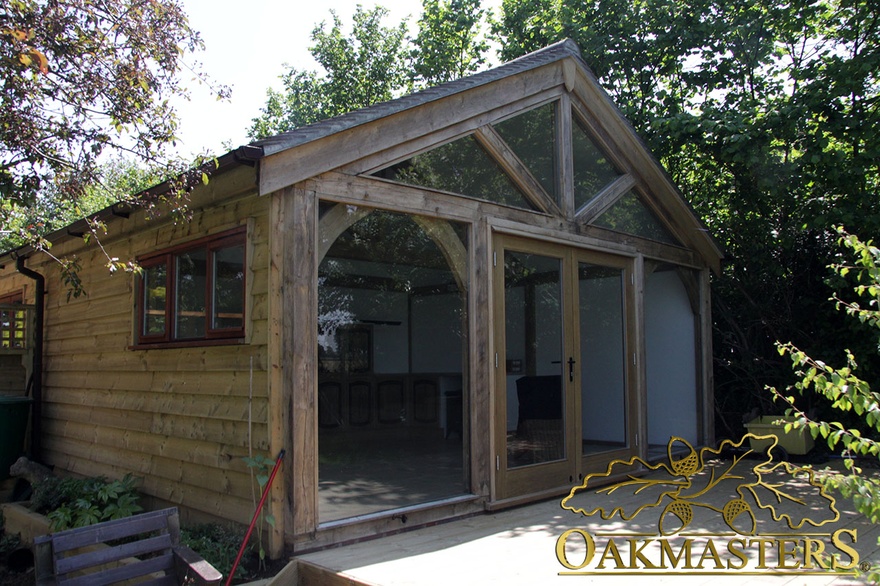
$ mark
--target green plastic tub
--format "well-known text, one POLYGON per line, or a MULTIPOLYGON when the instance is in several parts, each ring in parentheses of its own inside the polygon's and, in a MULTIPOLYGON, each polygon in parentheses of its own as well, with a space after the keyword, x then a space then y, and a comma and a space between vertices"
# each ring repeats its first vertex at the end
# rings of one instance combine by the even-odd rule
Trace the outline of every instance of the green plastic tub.
MULTIPOLYGON (((784 430, 784 426, 773 423, 780 420, 787 421, 793 421, 795 417, 777 416, 760 416, 745 425, 747 431, 756 435, 775 435, 778 440, 777 446, 789 454, 798 455, 805 455, 814 447, 814 438, 804 429, 790 430, 787 434, 784 430)), ((750 437, 750 446, 752 450, 762 453, 772 445, 772 440, 757 440, 750 437)))

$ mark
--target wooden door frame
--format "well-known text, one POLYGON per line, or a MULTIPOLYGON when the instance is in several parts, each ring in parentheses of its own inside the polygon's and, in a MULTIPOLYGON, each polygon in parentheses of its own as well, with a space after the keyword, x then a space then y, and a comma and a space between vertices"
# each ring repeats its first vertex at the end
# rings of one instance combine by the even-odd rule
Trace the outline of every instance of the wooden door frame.
POLYGON ((567 490, 587 472, 595 471, 600 465, 603 470, 610 460, 638 455, 640 449, 637 440, 642 424, 638 409, 642 402, 639 397, 641 360, 637 360, 639 339, 638 335, 637 258, 619 255, 504 233, 494 233, 492 237, 493 261, 493 334, 495 345, 495 371, 492 438, 495 446, 494 499, 496 504, 526 500, 544 495, 558 494, 567 490), (507 467, 507 425, 506 324, 504 255, 507 250, 560 258, 562 273, 563 356, 580 356, 578 263, 587 262, 622 269, 624 273, 625 362, 626 366, 625 401, 627 431, 625 447, 584 457, 579 439, 580 435, 582 364, 576 368, 573 382, 564 376, 565 440, 566 457, 561 460, 512 470, 507 467), (535 480, 546 475, 558 477, 559 481, 540 482, 535 480))
MULTIPOLYGON (((495 398, 493 407, 495 425, 492 431, 496 446, 494 491, 496 500, 503 500, 534 492, 535 471, 540 470, 541 475, 569 478, 574 478, 576 461, 574 447, 573 426, 565 425, 564 436, 565 459, 509 470, 507 464, 507 383, 505 357, 506 353, 505 317, 504 252, 510 250, 560 259, 561 278, 562 318, 566 315, 572 289, 569 273, 565 268, 569 254, 565 246, 496 232, 493 236, 493 296, 495 355, 495 398)), ((573 409, 573 384, 563 376, 564 392, 564 418, 569 417, 573 409)), ((571 327, 563 322, 563 355, 571 350, 571 327)), ((556 487, 564 485, 551 482, 549 486, 542 486, 538 491, 547 490, 554 491, 556 487)))
MULTIPOLYGON (((639 380, 638 340, 636 278, 636 259, 600 251, 572 249, 573 262, 575 266, 582 262, 623 270, 624 297, 623 304, 624 334, 625 396, 626 446, 590 455, 585 455, 581 453, 577 473, 577 481, 582 480, 585 473, 604 471, 610 461, 617 459, 625 459, 638 454, 638 437, 640 424, 638 408, 639 380)), ((575 413, 580 416, 582 409, 582 384, 583 368, 577 368, 575 380, 577 392, 575 396, 575 413)), ((577 356, 581 355, 581 340, 579 310, 579 305, 575 309, 576 321, 573 351, 577 356)), ((578 279, 573 275, 572 281, 573 291, 573 300, 579 301, 578 279)))

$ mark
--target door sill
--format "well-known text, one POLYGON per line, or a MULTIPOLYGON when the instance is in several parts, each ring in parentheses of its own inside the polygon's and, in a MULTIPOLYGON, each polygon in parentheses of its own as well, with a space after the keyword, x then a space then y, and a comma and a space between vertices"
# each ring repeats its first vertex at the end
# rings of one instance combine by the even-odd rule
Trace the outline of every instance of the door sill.
MULTIPOLYGON (((495 511, 546 500, 570 493, 572 489, 582 485, 581 484, 561 486, 542 491, 500 499, 488 502, 485 506, 487 511, 495 511)), ((614 483, 627 478, 641 476, 647 473, 649 470, 641 466, 635 470, 631 470, 603 478, 601 482, 597 482, 592 486, 597 487, 614 483)))

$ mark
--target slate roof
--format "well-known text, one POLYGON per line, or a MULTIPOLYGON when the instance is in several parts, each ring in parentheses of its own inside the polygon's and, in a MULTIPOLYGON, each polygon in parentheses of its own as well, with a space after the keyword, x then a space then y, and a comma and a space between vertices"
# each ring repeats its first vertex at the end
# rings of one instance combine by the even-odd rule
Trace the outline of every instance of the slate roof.
POLYGON ((316 140, 397 113, 517 74, 553 63, 567 57, 576 57, 585 68, 590 69, 583 60, 577 44, 572 39, 566 39, 497 67, 395 99, 377 104, 316 123, 253 142, 250 146, 260 147, 266 156, 316 140))

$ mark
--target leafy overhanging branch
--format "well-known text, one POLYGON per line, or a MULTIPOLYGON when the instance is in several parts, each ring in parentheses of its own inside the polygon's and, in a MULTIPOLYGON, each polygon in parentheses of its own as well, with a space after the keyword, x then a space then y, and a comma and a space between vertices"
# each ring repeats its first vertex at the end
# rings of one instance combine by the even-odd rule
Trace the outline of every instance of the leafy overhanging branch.
MULTIPOLYGON (((796 417, 785 429, 807 429, 815 439, 821 436, 832 450, 842 449, 847 474, 828 472, 823 481, 828 488, 839 490, 844 497, 851 498, 858 511, 874 522, 880 522, 880 479, 864 474, 852 456, 880 458, 880 394, 871 390, 870 384, 855 374, 857 363, 853 353, 846 349, 846 366, 835 369, 823 361, 813 358, 792 344, 777 344, 780 354, 790 356, 793 369, 799 378, 793 388, 801 394, 816 393, 830 400, 833 407, 841 414, 852 412, 859 416, 862 427, 846 426, 838 421, 827 421, 812 418, 798 406, 794 394, 784 395, 775 388, 769 388, 773 397, 787 406, 786 412, 796 417)), ((837 263, 830 266, 838 276, 854 278, 857 283, 853 290, 858 298, 867 300, 867 307, 863 307, 858 301, 843 301, 837 294, 831 298, 839 309, 844 309, 848 315, 856 317, 860 322, 876 329, 880 328, 880 251, 870 240, 865 241, 837 226, 838 244, 850 250, 854 258, 854 264, 837 263)), ((880 582, 880 574, 873 570, 866 577, 874 583, 880 582)))
MULTIPOLYGON (((53 223, 38 219, 60 208, 80 211, 77 220, 104 206, 94 207, 95 192, 104 191, 105 203, 132 199, 132 190, 113 200, 104 163, 110 153, 130 157, 149 168, 158 181, 171 177, 173 186, 158 199, 140 198, 133 203, 155 209, 169 205, 172 212, 187 208, 187 195, 193 184, 186 170, 195 166, 169 154, 176 148, 178 119, 170 98, 188 98, 189 93, 181 75, 185 69, 194 73, 195 82, 206 84, 222 98, 228 97, 229 89, 215 84, 187 63, 187 56, 203 47, 198 33, 192 29, 180 5, 174 0, 9 0, 0 10, 0 72, 4 81, 0 91, 0 213, 5 251, 23 244, 45 252, 49 247, 43 236, 53 223)), ((129 269, 129 262, 106 257, 110 270, 129 269)), ((97 240, 102 228, 93 224, 89 226, 92 240, 97 240)), ((66 263, 61 270, 68 273, 73 263, 66 263)))

